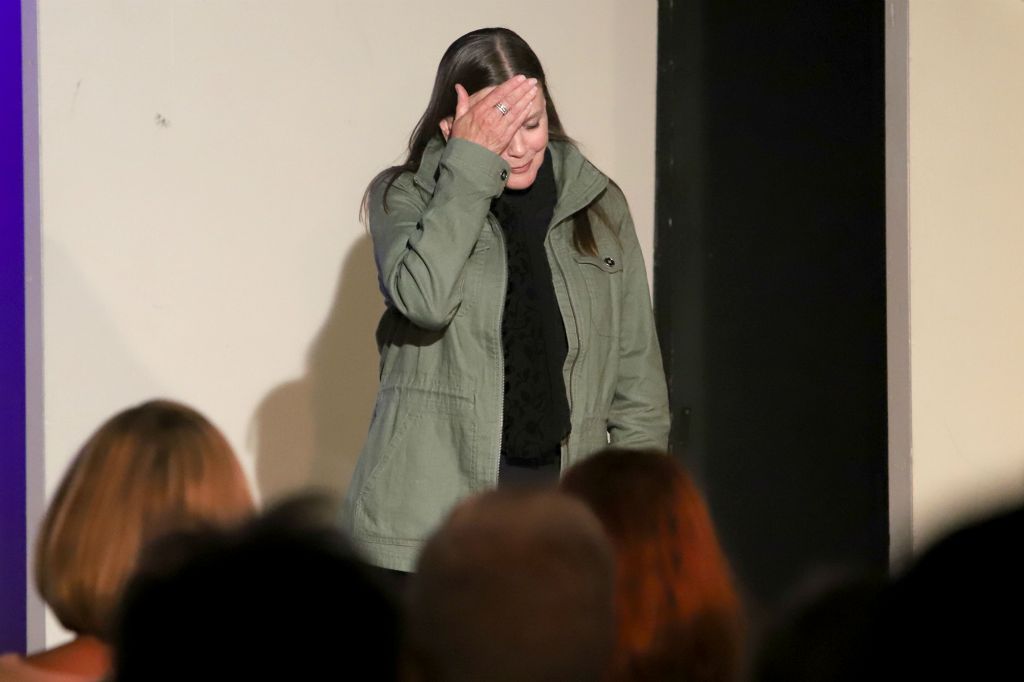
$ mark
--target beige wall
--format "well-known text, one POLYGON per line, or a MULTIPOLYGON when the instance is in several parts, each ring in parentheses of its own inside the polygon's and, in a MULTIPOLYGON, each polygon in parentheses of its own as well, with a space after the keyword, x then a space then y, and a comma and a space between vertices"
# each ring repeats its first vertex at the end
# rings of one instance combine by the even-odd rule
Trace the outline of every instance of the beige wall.
POLYGON ((913 541, 917 549, 955 520, 1024 494, 1024 124, 1024 3, 1019 0, 914 0, 909 3, 908 187, 913 481, 913 541))
MULTIPOLYGON (((341 0, 137 0, 44 0, 38 3, 44 415, 45 454, 40 490, 50 495, 78 445, 107 415, 151 396, 168 396, 195 404, 224 429, 264 498, 313 483, 343 491, 364 436, 376 385, 376 351, 371 338, 381 308, 367 234, 357 220, 357 205, 369 177, 401 156, 408 134, 425 106, 438 59, 452 39, 478 26, 506 25, 522 33, 542 58, 565 125, 593 160, 620 183, 631 202, 649 263, 653 224, 656 3, 652 0, 580 0, 573 2, 345 2, 341 0)), ((50 645, 63 636, 52 621, 46 630, 50 645)))

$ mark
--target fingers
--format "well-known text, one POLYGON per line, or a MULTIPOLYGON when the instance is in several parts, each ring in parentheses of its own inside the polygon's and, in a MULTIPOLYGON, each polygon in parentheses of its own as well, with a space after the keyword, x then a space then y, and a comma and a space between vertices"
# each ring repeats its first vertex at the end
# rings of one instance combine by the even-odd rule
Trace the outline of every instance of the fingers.
POLYGON ((507 105, 510 94, 528 80, 526 76, 519 74, 511 78, 492 89, 481 101, 480 105, 493 107, 496 103, 504 101, 507 105))
POLYGON ((442 132, 443 137, 447 140, 451 137, 453 122, 454 118, 450 116, 443 119, 439 122, 439 126, 442 132))
POLYGON ((527 94, 519 100, 506 117, 507 126, 511 134, 514 134, 524 123, 531 113, 532 109, 531 105, 539 91, 536 84, 527 94))
POLYGON ((470 108, 470 96, 461 84, 456 84, 455 88, 457 96, 457 100, 455 114, 455 118, 460 118, 468 112, 470 108))
POLYGON ((461 83, 455 86, 457 98, 455 115, 449 126, 441 122, 441 130, 445 137, 463 138, 481 145, 499 154, 505 149, 512 137, 528 116, 532 109, 531 105, 539 93, 537 79, 518 75, 497 86, 484 88, 470 96, 461 83), (501 103, 501 110, 496 107, 501 103))
POLYGON ((519 85, 505 96, 502 102, 508 109, 508 113, 504 117, 509 125, 513 125, 517 128, 525 117, 520 118, 520 114, 529 111, 530 107, 538 92, 538 87, 536 79, 529 79, 519 85))
POLYGON ((514 109, 519 103, 537 85, 537 79, 518 75, 496 87, 483 98, 477 106, 485 106, 493 108, 500 103, 510 110, 514 109))
POLYGON ((495 86, 488 86, 472 94, 469 99, 470 109, 476 106, 494 90, 495 90, 495 86))

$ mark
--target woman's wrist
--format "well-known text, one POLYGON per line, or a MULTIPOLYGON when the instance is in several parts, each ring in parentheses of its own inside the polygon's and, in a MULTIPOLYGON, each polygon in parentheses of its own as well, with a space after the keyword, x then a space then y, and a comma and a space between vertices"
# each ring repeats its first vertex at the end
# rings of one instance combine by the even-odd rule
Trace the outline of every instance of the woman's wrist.
POLYGON ((480 189, 486 191, 492 196, 497 196, 503 189, 509 173, 509 165, 501 156, 481 145, 463 138, 450 137, 439 163, 457 175, 472 182, 480 183, 480 189))

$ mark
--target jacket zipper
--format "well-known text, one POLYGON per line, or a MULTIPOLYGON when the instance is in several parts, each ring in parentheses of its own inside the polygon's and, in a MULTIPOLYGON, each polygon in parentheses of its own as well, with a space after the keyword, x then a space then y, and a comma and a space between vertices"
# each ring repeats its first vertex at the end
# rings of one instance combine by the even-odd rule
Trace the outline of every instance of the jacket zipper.
MULTIPOLYGON (((552 248, 562 278, 573 319, 577 341, 577 348, 570 369, 568 384, 566 388, 570 419, 570 433, 561 441, 564 445, 560 454, 560 468, 564 473, 569 457, 569 445, 572 438, 573 392, 573 386, 575 375, 575 370, 582 348, 582 340, 579 328, 579 319, 578 312, 574 304, 574 299, 570 292, 564 262, 554 248, 552 248)), ((549 244, 552 230, 559 224, 574 215, 575 211, 571 211, 565 216, 553 215, 545 237, 545 246, 549 244)), ((597 195, 590 196, 590 186, 583 194, 591 198, 578 210, 584 210, 597 195)))
MULTIPOLYGON (((501 446, 503 436, 505 384, 504 367, 504 348, 501 339, 501 329, 503 322, 505 295, 507 291, 507 256, 504 236, 500 224, 489 213, 488 220, 497 234, 502 256, 503 269, 501 301, 501 311, 499 315, 497 331, 499 342, 499 416, 497 437, 495 487, 499 485, 500 474, 501 446)), ((573 396, 573 385, 576 364, 579 358, 582 342, 580 337, 578 315, 570 294, 564 266, 561 259, 556 255, 556 260, 566 289, 566 293, 572 313, 577 339, 577 349, 570 370, 567 396, 570 418, 570 433, 564 440, 564 451, 560 453, 560 468, 563 472, 568 458, 569 441, 571 437, 573 396)), ((553 216, 544 240, 549 240, 551 231, 554 227, 565 219, 553 216)))

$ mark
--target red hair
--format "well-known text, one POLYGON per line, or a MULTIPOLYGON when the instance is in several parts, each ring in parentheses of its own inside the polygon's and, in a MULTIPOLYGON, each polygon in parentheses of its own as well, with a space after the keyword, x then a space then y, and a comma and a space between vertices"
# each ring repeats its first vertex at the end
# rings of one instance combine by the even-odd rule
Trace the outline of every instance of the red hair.
POLYGON ((691 478, 674 458, 658 451, 633 451, 610 448, 570 468, 560 483, 565 491, 584 500, 600 519, 613 544, 617 563, 617 642, 612 680, 678 679, 720 681, 735 679, 738 670, 743 627, 740 602, 706 506, 691 478))

